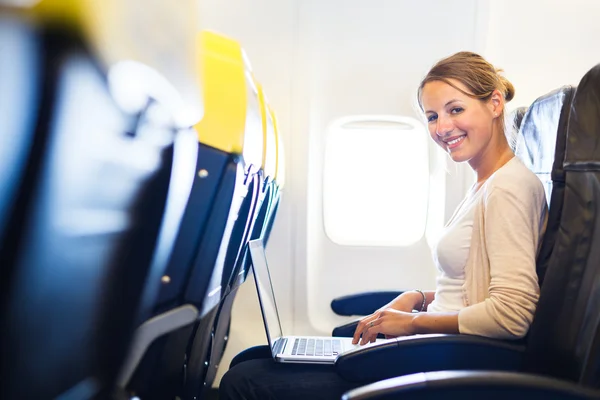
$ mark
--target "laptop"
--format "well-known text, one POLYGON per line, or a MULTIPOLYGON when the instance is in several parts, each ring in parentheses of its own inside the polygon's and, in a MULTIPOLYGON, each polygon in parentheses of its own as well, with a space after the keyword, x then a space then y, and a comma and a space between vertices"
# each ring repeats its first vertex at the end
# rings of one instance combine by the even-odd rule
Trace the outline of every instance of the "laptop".
MULTIPOLYGON (((310 336, 284 336, 282 330, 274 292, 266 257, 265 250, 261 239, 249 241, 248 246, 252 263, 252 268, 255 280, 262 315, 265 326, 268 343, 271 349, 273 359, 277 362, 288 363, 321 364, 334 364, 339 354, 355 348, 373 345, 372 343, 363 346, 352 344, 352 338, 340 337, 310 336)), ((377 339, 376 343, 388 341, 385 339, 377 339)))

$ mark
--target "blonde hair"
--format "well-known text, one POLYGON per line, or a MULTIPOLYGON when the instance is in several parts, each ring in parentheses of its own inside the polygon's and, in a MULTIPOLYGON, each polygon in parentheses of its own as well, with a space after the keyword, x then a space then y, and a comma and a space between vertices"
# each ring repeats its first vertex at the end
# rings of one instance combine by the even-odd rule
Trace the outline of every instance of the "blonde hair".
POLYGON ((484 101, 489 100, 494 90, 498 90, 503 94, 505 102, 508 102, 514 98, 515 90, 511 82, 501 75, 502 70, 495 67, 478 54, 471 52, 462 51, 443 59, 436 63, 427 74, 419 86, 417 95, 419 107, 423 110, 421 99, 423 89, 426 84, 433 81, 443 81, 467 96, 484 101), (463 90, 455 85, 451 80, 457 81, 464 85, 468 91, 463 90))

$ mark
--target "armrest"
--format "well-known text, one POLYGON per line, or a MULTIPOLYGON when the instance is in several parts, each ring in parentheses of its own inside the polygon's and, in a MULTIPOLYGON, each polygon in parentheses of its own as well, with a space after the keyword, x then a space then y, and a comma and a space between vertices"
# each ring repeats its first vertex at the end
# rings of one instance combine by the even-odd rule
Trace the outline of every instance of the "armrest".
POLYGON ((420 372, 467 369, 472 370, 502 370, 515 371, 521 369, 525 347, 521 342, 514 342, 502 341, 478 336, 431 334, 402 337, 365 347, 359 347, 341 354, 337 359, 335 364, 338 374, 347 380, 358 382, 371 382, 388 378, 420 372))
POLYGON ((400 291, 382 291, 380 292, 369 292, 351 295, 343 296, 332 300, 331 305, 331 309, 338 315, 344 316, 361 315, 367 315, 373 313, 379 308, 390 302, 404 292, 400 291))
POLYGON ((598 399, 600 392, 584 388, 573 383, 539 375, 521 373, 494 371, 438 371, 434 372, 419 373, 390 379, 365 386, 349 391, 342 396, 342 400, 385 400, 398 399, 409 400, 414 399, 425 400, 430 399, 461 400, 475 398, 484 398, 488 400, 527 399, 546 399, 585 400, 598 399))
POLYGON ((126 387, 144 356, 154 341, 161 336, 192 324, 198 317, 198 309, 190 304, 186 304, 153 317, 139 326, 136 330, 133 337, 129 352, 123 364, 118 378, 118 382, 121 387, 126 387))

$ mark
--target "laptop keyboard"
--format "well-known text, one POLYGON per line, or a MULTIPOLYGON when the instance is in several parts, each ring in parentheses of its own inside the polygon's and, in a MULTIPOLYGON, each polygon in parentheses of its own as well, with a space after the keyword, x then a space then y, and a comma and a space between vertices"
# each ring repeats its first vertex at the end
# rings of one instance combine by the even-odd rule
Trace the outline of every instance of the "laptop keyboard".
POLYGON ((318 339, 296 338, 292 350, 292 355, 317 356, 330 356, 339 354, 342 350, 341 340, 337 339, 318 339))

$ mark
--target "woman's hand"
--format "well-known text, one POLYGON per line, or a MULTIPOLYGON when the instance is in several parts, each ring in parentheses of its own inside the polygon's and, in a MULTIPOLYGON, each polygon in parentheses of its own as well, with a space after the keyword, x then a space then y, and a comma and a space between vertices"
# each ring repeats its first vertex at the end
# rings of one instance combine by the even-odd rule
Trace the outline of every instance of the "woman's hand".
MULTIPOLYGON (((392 337, 412 335, 416 333, 413 323, 416 313, 401 311, 391 308, 378 311, 364 318, 359 322, 352 341, 353 345, 359 343, 362 345, 369 343, 375 342, 378 333, 382 333, 388 337, 392 337)), ((412 312, 412 304, 410 309, 412 312)))

